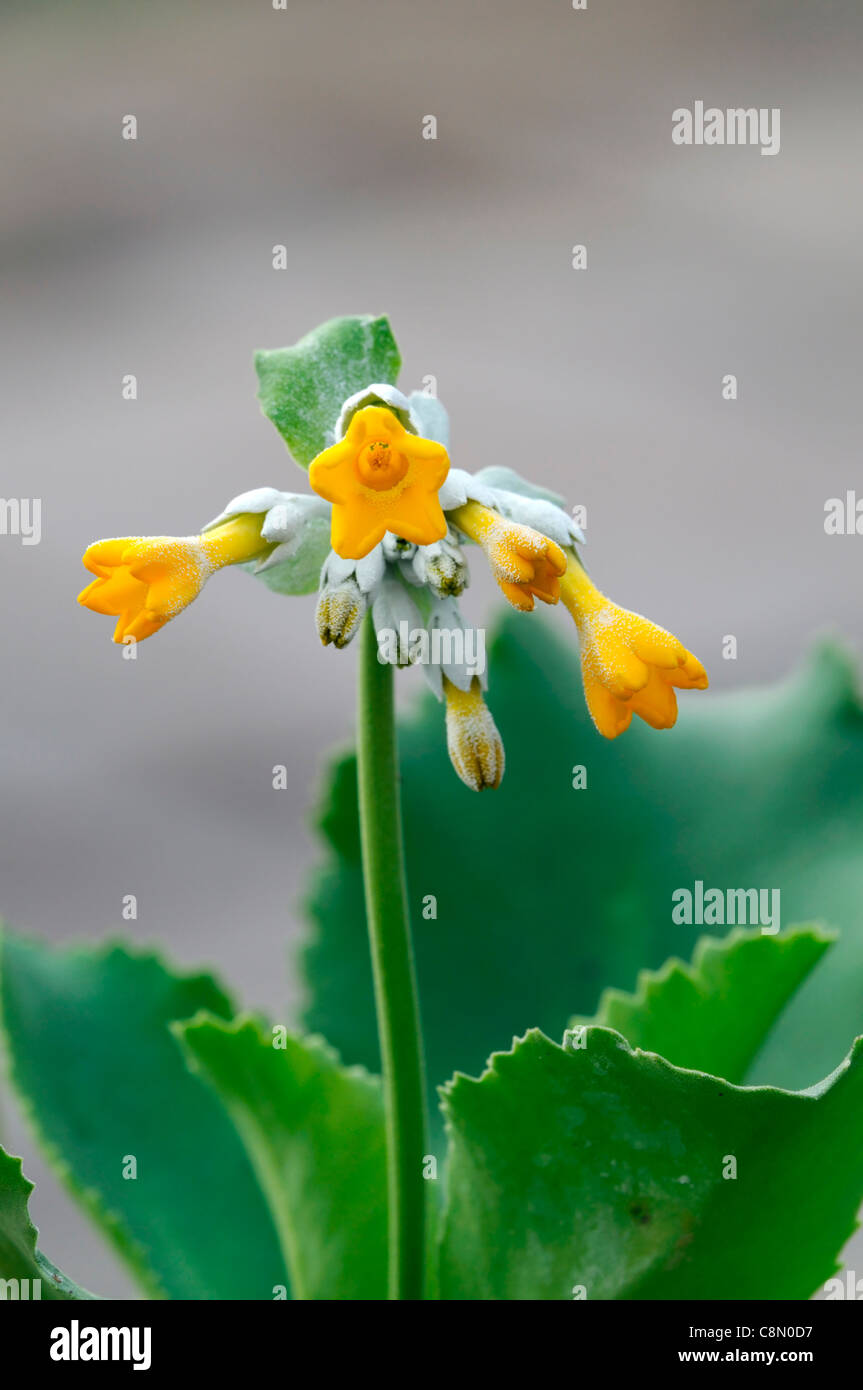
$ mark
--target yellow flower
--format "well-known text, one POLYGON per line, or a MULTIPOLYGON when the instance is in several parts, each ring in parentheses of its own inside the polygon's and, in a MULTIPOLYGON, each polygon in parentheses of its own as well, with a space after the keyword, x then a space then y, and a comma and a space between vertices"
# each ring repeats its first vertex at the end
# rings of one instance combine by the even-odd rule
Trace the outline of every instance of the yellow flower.
POLYGON ((557 603, 560 595, 560 578, 567 569, 567 559, 563 550, 555 542, 529 527, 506 519, 497 512, 470 500, 450 514, 453 524, 483 548, 495 579, 504 595, 512 605, 523 611, 533 611, 535 597, 549 604, 557 603))
POLYGON ((446 709, 447 746, 452 764, 459 777, 470 788, 477 791, 499 787, 504 771, 504 750, 502 741, 492 716, 484 702, 479 677, 473 677, 469 691, 463 691, 444 675, 442 680, 446 709))
POLYGON ((118 643, 144 639, 155 633, 197 597, 209 577, 219 568, 257 558, 273 548, 261 540, 262 515, 245 514, 234 518, 204 534, 191 537, 120 538, 96 542, 84 553, 83 564, 96 578, 79 596, 79 602, 90 610, 119 618, 112 639, 118 643))
POLYGON ((578 629, 585 694, 591 717, 599 732, 611 740, 627 729, 635 713, 656 730, 673 727, 678 714, 674 687, 705 690, 709 682, 703 666, 673 635, 647 619, 615 605, 594 586, 574 554, 561 584, 561 599, 574 618, 578 629))
POLYGON ((377 545, 388 531, 418 545, 429 545, 444 538, 448 527, 437 496, 450 468, 447 451, 441 444, 409 433, 391 411, 381 406, 368 406, 355 412, 343 439, 317 456, 310 465, 309 478, 313 490, 332 504, 331 543, 335 551, 345 559, 361 559, 377 545))

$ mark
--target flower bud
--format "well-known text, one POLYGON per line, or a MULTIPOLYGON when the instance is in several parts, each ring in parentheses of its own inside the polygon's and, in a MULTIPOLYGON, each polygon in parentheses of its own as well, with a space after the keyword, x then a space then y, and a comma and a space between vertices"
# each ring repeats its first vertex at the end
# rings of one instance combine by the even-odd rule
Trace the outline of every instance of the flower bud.
POLYGON ((391 533, 387 533, 382 542, 383 552, 386 560, 391 563, 412 561, 418 548, 415 544, 391 533))
POLYGON ((321 642, 325 645, 332 643, 338 648, 344 648, 354 637, 366 610, 367 602, 354 577, 348 577, 336 584, 325 586, 320 594, 316 611, 316 625, 321 642))
POLYGON ((443 682, 446 710, 447 745, 453 767, 464 784, 475 791, 498 787, 503 777, 505 762, 504 747, 493 718, 484 701, 479 678, 473 677, 468 691, 461 690, 444 676, 443 682))
POLYGON ((441 541, 429 546, 418 548, 412 564, 419 582, 427 585, 437 597, 442 598, 461 595, 469 583, 469 573, 467 563, 460 546, 449 535, 441 541))

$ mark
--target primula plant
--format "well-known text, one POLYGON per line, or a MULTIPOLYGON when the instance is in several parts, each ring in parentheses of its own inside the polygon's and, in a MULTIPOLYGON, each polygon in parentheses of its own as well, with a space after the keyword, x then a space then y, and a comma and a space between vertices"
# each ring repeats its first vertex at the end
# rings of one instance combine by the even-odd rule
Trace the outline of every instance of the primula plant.
MULTIPOLYGON (((189 605, 217 569, 243 565, 279 593, 298 596, 319 589, 316 622, 322 643, 343 647, 354 638, 368 610, 366 660, 383 665, 421 663, 438 698, 446 699, 449 755, 462 780, 477 790, 500 785, 504 749, 483 698, 485 671, 475 674, 465 652, 475 652, 456 601, 470 579, 463 546, 472 541, 481 549, 506 600, 521 611, 562 600, 577 626, 587 704, 599 732, 610 739, 628 728, 633 712, 657 729, 672 727, 678 714, 674 687, 705 689, 708 680, 703 667, 669 632, 609 601, 590 580, 574 548, 584 537, 554 493, 506 468, 491 466, 474 475, 450 467, 448 416, 438 399, 418 391, 407 397, 394 386, 400 362, 387 320, 339 319, 325 325, 292 348, 257 354, 261 403, 299 464, 308 467, 311 494, 261 488, 238 495, 198 536, 111 539, 90 546, 83 561, 95 578, 79 599, 90 610, 117 618, 114 641, 125 643, 150 637, 189 605)), ((361 715, 360 734, 387 723, 382 706, 374 717, 361 715)), ((376 677, 375 701, 381 699, 386 673, 376 677)))
MULTIPOLYGON (((638 964, 657 966, 685 940, 671 937, 664 910, 672 887, 708 871, 726 846, 742 847, 748 788, 708 795, 729 773, 728 727, 733 727, 737 757, 765 748, 765 727, 696 713, 680 754, 633 736, 632 756, 587 755, 597 790, 575 835, 572 791, 551 780, 550 741, 585 749, 585 728, 573 696, 573 654, 513 616, 492 643, 491 693, 500 692, 511 759, 504 785, 504 741, 486 702, 485 633, 466 626, 461 611, 472 545, 481 551, 505 600, 522 614, 561 602, 574 621, 586 707, 600 736, 613 741, 637 716, 654 730, 670 730, 677 718, 676 689, 706 689, 706 670, 674 635, 606 598, 580 560, 583 536, 560 496, 500 465, 472 474, 450 465, 448 416, 435 396, 398 390, 399 355, 386 318, 342 318, 256 360, 262 408, 309 479, 307 491, 259 488, 239 494, 197 535, 98 540, 83 557, 93 578, 79 601, 116 621, 114 641, 125 644, 150 638, 191 604, 218 569, 239 565, 282 596, 318 595, 315 622, 323 645, 359 644, 356 756, 337 763, 322 824, 330 857, 308 900, 315 931, 303 954, 310 995, 308 1035, 241 1013, 209 976, 182 976, 123 945, 58 952, 6 931, 0 957, 0 1003, 11 1074, 50 1156, 154 1296, 180 1298, 479 1299, 808 1297, 833 1272, 863 1196, 861 1070, 857 1051, 804 1091, 744 1084, 768 1053, 786 1005, 835 939, 821 928, 734 932, 641 975, 632 995, 602 986, 632 985, 638 964), (472 791, 497 790, 468 814, 458 782, 440 780, 430 705, 403 727, 403 799, 394 708, 394 670, 418 664, 445 710, 447 753, 458 778, 472 791), (427 1080, 441 1085, 441 1121, 427 1110, 427 1080), (121 1164, 135 1160, 141 1180, 122 1181, 121 1164), (75 1043, 54 1052, 63 1029, 75 1043)), ((42 1280, 45 1297, 90 1298, 37 1251, 20 1161, 0 1154, 0 1278, 42 1280)), ((813 701, 823 740, 833 721, 829 702, 813 701)), ((818 668, 842 666, 831 651, 818 668)))

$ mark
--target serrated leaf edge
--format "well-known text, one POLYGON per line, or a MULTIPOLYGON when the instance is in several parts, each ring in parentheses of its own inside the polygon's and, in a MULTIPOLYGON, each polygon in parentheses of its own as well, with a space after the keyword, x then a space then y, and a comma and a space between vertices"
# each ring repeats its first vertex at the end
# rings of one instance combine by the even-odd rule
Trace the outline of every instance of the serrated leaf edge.
MULTIPOLYGON (((146 1250, 134 1236, 122 1216, 108 1206, 97 1188, 87 1187, 78 1180, 72 1167, 55 1143, 48 1138, 33 1101, 18 1078, 11 1039, 4 1021, 2 980, 4 941, 8 925, 0 920, 0 1049, 6 1058, 5 1070, 29 1127, 46 1162, 62 1185, 84 1209, 128 1266, 153 1300, 169 1299, 169 1295, 161 1279, 150 1266, 146 1250)), ((159 948, 131 946, 117 937, 110 937, 89 948, 85 941, 62 946, 29 933, 15 933, 44 945, 55 952, 62 951, 73 957, 105 960, 117 953, 130 960, 155 962, 174 979, 187 984, 199 981, 210 983, 230 1009, 233 1002, 209 971, 176 970, 159 948)))
MULTIPOLYGON (((678 956, 670 956, 657 970, 643 969, 638 972, 635 989, 630 992, 611 985, 602 991, 593 1015, 573 1015, 569 1027, 589 1025, 612 1004, 620 1004, 633 1009, 648 1006, 650 997, 667 984, 674 977, 682 977, 690 984, 697 987, 703 965, 712 957, 729 954, 743 941, 754 941, 760 938, 757 930, 736 927, 724 937, 704 935, 698 938, 690 962, 678 956)), ((783 942, 807 936, 826 947, 832 946, 839 938, 838 932, 819 923, 795 925, 769 939, 783 942)))

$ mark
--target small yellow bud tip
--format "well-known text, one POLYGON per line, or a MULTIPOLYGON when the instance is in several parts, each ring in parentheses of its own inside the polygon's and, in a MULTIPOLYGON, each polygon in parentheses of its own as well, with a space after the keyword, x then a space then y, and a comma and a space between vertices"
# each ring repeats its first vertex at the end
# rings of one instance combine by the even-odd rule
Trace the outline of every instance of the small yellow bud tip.
POLYGON ((368 406, 354 413, 343 439, 317 456, 310 465, 309 478, 312 489, 332 504, 331 545, 342 558, 361 559, 375 547, 388 531, 418 545, 429 545, 446 536, 447 524, 437 496, 449 470, 449 458, 443 445, 407 432, 393 412, 384 407, 368 406))
POLYGON ((479 678, 473 677, 469 691, 461 690, 444 676, 443 684, 446 707, 447 747, 453 767, 464 784, 475 791, 498 788, 506 766, 503 744, 491 714, 484 702, 479 678))

